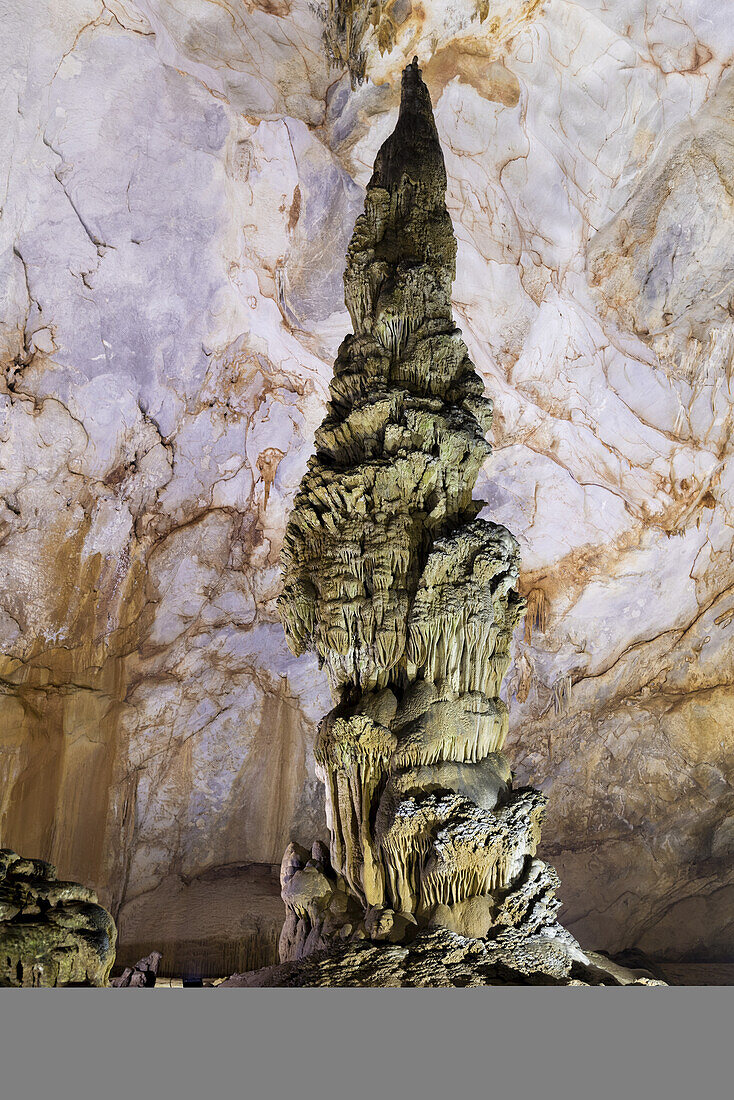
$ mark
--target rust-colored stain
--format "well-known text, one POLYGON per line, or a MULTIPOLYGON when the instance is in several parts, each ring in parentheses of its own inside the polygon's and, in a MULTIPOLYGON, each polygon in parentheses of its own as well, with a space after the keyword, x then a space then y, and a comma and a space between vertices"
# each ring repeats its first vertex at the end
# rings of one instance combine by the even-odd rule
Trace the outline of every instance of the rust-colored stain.
POLYGON ((425 79, 435 103, 450 80, 458 76, 460 82, 471 86, 485 99, 498 102, 507 107, 516 107, 520 97, 520 85, 516 76, 499 60, 492 57, 485 44, 462 40, 438 51, 424 67, 425 79))
POLYGON ((287 229, 289 233, 293 232, 300 216, 302 199, 300 187, 297 183, 293 193, 292 203, 291 203, 287 225, 287 229))
POLYGON ((270 491, 276 475, 279 464, 284 456, 284 452, 276 447, 271 447, 264 450, 259 456, 257 460, 257 467, 264 483, 264 500, 263 507, 267 508, 270 491))

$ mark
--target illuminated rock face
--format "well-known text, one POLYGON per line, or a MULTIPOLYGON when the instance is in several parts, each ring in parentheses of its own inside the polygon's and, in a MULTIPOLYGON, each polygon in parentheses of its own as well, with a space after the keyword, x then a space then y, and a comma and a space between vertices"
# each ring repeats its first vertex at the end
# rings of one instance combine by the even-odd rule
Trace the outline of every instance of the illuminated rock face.
MULTIPOLYGON (((394 3, 360 44, 368 80, 353 88, 346 67, 331 69, 311 0, 57 0, 53 5, 7 0, 2 11, 14 46, 2 73, 0 288, 0 843, 58 865, 60 877, 93 884, 138 958, 155 948, 163 912, 175 943, 183 943, 192 893, 202 914, 213 881, 226 881, 214 911, 246 903, 248 880, 232 885, 237 866, 257 862, 256 881, 275 882, 265 920, 271 945, 279 890, 270 870, 290 840, 328 839, 313 752, 317 722, 330 706, 328 677, 313 653, 290 655, 276 609, 283 530, 325 412, 337 349, 351 322, 342 300, 344 258, 379 148, 396 124, 402 68, 418 52, 447 163, 447 204, 459 247, 451 305, 475 368, 494 401, 493 454, 478 475, 477 494, 519 541, 528 617, 514 632, 514 661, 501 689, 511 717, 506 749, 518 781, 550 796, 539 853, 560 872, 565 924, 587 945, 707 958, 731 956, 734 895, 734 631, 734 437, 731 431, 732 360, 729 70, 734 31, 727 5, 674 0, 659 4, 494 0, 485 19, 476 0, 394 3)), ((264 961, 253 945, 229 967, 264 961)))
POLYGON ((58 880, 54 866, 39 859, 25 859, 8 849, 0 849, 0 987, 51 987, 72 984, 105 986, 115 960, 116 928, 110 914, 100 906, 95 892, 79 883, 58 880))
POLYGON ((498 694, 509 663, 511 635, 525 607, 517 592, 518 544, 506 529, 476 517, 485 502, 472 500, 473 487, 489 448, 484 436, 491 424, 491 405, 453 321, 450 294, 455 272, 456 242, 445 203, 446 173, 428 92, 415 59, 403 72, 400 112, 395 130, 380 149, 348 253, 344 284, 355 332, 344 340, 337 358, 326 420, 316 434, 317 451, 296 495, 283 543, 284 589, 278 605, 294 653, 313 647, 328 670, 336 706, 320 724, 315 756, 324 775, 332 866, 322 852, 305 861, 291 845, 283 861, 282 882, 288 917, 281 943, 281 961, 293 960, 335 938, 412 938, 420 925, 438 924, 472 937, 503 927, 507 897, 530 876, 546 798, 531 789, 513 790, 508 763, 501 752, 508 730, 507 707, 498 694))

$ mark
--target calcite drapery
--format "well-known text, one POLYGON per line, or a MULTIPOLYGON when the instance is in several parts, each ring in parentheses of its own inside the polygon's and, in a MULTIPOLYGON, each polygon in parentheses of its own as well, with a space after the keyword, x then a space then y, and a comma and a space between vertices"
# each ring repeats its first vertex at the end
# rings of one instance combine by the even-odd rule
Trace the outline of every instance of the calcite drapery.
POLYGON ((509 663, 511 634, 525 606, 515 587, 518 574, 518 543, 504 527, 476 518, 483 505, 471 497, 478 472, 490 449, 485 437, 493 410, 452 317, 450 294, 455 271, 456 243, 445 202, 446 172, 428 92, 415 59, 404 71, 400 112, 395 131, 381 147, 348 252, 344 284, 355 333, 345 338, 336 360, 327 415, 316 435, 316 450, 296 496, 283 547, 284 588, 279 605, 289 644, 296 654, 312 646, 327 667, 336 704, 320 725, 315 753, 325 781, 332 859, 316 849, 311 859, 292 845, 283 861, 283 894, 289 913, 281 945, 282 958, 298 957, 338 935, 403 936, 424 924, 440 924, 468 934, 484 934, 498 917, 504 895, 528 872, 537 842, 545 798, 534 790, 512 790, 510 767, 501 752, 509 720, 498 690, 509 663))

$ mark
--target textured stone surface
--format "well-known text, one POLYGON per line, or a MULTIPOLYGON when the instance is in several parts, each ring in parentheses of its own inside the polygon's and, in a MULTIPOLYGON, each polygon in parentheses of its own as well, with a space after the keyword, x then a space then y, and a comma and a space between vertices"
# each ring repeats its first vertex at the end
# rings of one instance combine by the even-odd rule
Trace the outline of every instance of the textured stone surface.
POLYGON ((172 875, 195 876, 220 865, 278 861, 289 838, 306 840, 324 828, 311 752, 316 720, 330 705, 326 679, 310 657, 291 658, 275 615, 282 529, 324 411, 331 364, 348 321, 340 293, 344 252, 379 145, 395 125, 400 69, 419 52, 446 154, 449 209, 460 245, 453 308, 473 360, 495 400, 494 451, 477 486, 492 519, 518 534, 524 568, 520 586, 535 614, 516 638, 507 750, 520 781, 540 785, 550 797, 541 852, 561 874, 564 922, 585 944, 710 957, 734 952, 731 728, 734 711, 731 413, 727 69, 734 45, 734 27, 724 8, 677 0, 654 7, 596 2, 498 3, 482 22, 470 3, 401 5, 390 49, 381 56, 372 30, 364 41, 369 81, 352 90, 348 73, 327 68, 318 21, 305 1, 257 6, 199 0, 62 0, 52 6, 8 3, 2 135, 0 525, 1 728, 0 791, 3 843, 56 862, 63 876, 93 882, 115 914, 172 875), (700 302, 704 276, 711 309, 700 302))
POLYGON ((158 970, 162 956, 161 952, 153 951, 147 956, 137 961, 133 967, 125 967, 121 975, 109 981, 110 986, 117 988, 155 988, 158 970))
POLYGON ((116 929, 110 914, 97 903, 97 895, 93 890, 76 882, 58 880, 54 865, 38 859, 26 859, 9 849, 0 849, 0 987, 52 987, 73 984, 105 986, 115 959, 116 929))
POLYGON ((352 943, 251 973, 236 974, 220 984, 218 988, 307 987, 418 987, 447 988, 504 985, 592 986, 662 986, 666 984, 644 970, 632 970, 616 965, 598 954, 584 955, 572 939, 541 934, 516 941, 512 936, 501 936, 495 941, 468 939, 446 929, 422 932, 409 944, 352 943))
POLYGON ((177 875, 166 876, 154 890, 143 893, 122 908, 118 928, 119 943, 115 971, 133 966, 138 959, 157 949, 163 954, 159 969, 159 975, 207 978, 218 978, 239 970, 255 969, 276 962, 278 958, 278 943, 284 919, 284 910, 280 895, 277 868, 256 865, 234 866, 211 869, 184 881, 177 875))

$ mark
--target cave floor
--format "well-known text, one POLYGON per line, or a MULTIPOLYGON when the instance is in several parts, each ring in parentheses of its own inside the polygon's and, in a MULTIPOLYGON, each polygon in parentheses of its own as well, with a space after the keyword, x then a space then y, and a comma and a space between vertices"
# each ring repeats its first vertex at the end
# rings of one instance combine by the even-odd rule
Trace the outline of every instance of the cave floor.
MULTIPOLYGON (((703 963, 699 962, 683 963, 655 962, 656 966, 670 986, 725 986, 734 985, 734 963, 703 963)), ((155 988, 217 988, 226 978, 208 978, 193 979, 189 977, 158 977, 155 988)))

